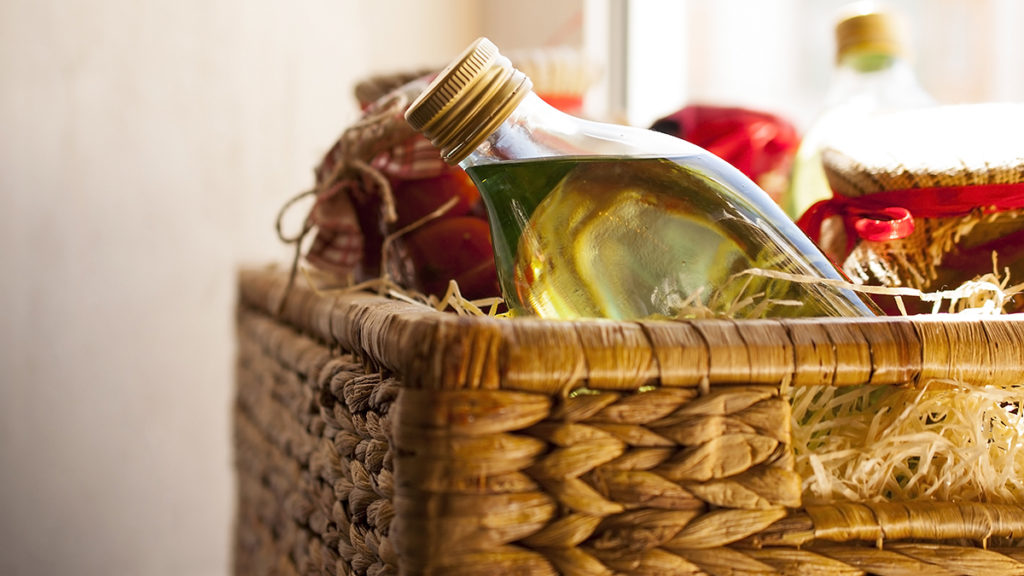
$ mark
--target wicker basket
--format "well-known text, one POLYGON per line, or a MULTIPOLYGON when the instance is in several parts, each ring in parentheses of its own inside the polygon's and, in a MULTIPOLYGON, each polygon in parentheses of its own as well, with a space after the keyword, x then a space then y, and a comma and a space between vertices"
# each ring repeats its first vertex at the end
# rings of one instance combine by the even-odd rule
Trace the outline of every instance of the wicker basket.
POLYGON ((241 273, 235 437, 239 490, 235 564, 236 574, 916 574, 1024 574, 1024 549, 1012 546, 1024 533, 1024 506, 975 502, 906 502, 801 504, 801 478, 793 469, 789 404, 780 394, 780 385, 889 386, 955 376, 980 384, 1020 383, 1024 357, 1024 319, 1015 316, 938 320, 934 318, 644 322, 508 320, 464 317, 365 293, 326 297, 299 283, 276 314, 287 280, 280 272, 251 270, 241 273))

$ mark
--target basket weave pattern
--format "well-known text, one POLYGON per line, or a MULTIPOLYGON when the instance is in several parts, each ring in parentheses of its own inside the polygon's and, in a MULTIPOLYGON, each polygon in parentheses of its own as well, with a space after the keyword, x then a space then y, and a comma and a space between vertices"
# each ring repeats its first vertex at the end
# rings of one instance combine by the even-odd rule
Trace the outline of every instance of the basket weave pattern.
POLYGON ((238 319, 239 354, 235 430, 239 491, 235 568, 237 574, 842 574, 879 573, 1024 574, 1024 549, 994 547, 1024 535, 1024 508, 965 502, 897 502, 800 506, 801 479, 793 470, 789 405, 780 395, 780 385, 893 385, 955 375, 979 383, 1006 384, 1024 367, 1024 322, 1011 318, 941 322, 909 319, 651 322, 639 323, 469 319, 363 293, 326 298, 298 285, 275 316, 287 280, 276 272, 243 272, 238 319))

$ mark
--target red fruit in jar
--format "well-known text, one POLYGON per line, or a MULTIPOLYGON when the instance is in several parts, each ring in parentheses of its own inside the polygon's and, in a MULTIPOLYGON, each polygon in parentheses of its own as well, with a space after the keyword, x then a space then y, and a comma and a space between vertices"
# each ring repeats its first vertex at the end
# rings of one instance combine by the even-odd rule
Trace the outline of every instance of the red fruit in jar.
POLYGON ((488 223, 481 219, 469 216, 460 216, 434 221, 404 237, 405 247, 416 271, 417 283, 423 292, 440 296, 444 295, 450 280, 455 279, 463 296, 470 299, 492 297, 500 295, 488 223))
POLYGON ((397 230, 417 221, 438 209, 452 198, 457 198, 456 204, 443 214, 445 218, 466 215, 479 200, 479 192, 465 171, 460 168, 453 168, 436 177, 411 180, 398 180, 393 183, 393 193, 398 219, 391 228, 397 230))

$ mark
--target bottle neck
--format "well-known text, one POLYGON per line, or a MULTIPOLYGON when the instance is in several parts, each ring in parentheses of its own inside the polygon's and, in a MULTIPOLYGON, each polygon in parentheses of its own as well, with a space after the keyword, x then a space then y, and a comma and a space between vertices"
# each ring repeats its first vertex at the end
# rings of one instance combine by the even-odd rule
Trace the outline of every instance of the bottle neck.
POLYGON ((552 135, 561 132, 572 132, 573 117, 569 116, 546 103, 531 91, 498 127, 488 136, 464 159, 458 164, 464 168, 498 162, 561 155, 559 143, 552 135))
POLYGON ((868 73, 886 70, 903 61, 899 56, 890 52, 866 51, 849 50, 841 55, 838 60, 838 65, 842 68, 853 70, 862 73, 868 73))

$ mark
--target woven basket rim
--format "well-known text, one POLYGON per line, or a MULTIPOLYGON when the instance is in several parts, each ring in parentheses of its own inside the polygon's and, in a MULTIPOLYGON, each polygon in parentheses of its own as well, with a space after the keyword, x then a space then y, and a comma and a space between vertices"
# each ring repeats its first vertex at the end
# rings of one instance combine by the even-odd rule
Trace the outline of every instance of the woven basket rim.
MULTIPOLYGON (((407 386, 431 388, 500 388, 538 391, 555 386, 564 391, 586 386, 597 389, 634 390, 645 385, 692 386, 734 383, 812 385, 898 385, 936 379, 959 379, 981 385, 1012 385, 1024 359, 1024 314, 981 317, 943 314, 901 317, 738 320, 709 319, 674 321, 549 320, 528 318, 506 319, 462 316, 365 292, 320 295, 300 282, 288 295, 280 319, 330 345, 361 352, 365 360, 401 375, 407 386)), ((283 273, 247 269, 240 272, 244 303, 272 315, 288 281, 283 273), (264 286, 266 290, 246 293, 244 286, 264 286)))

